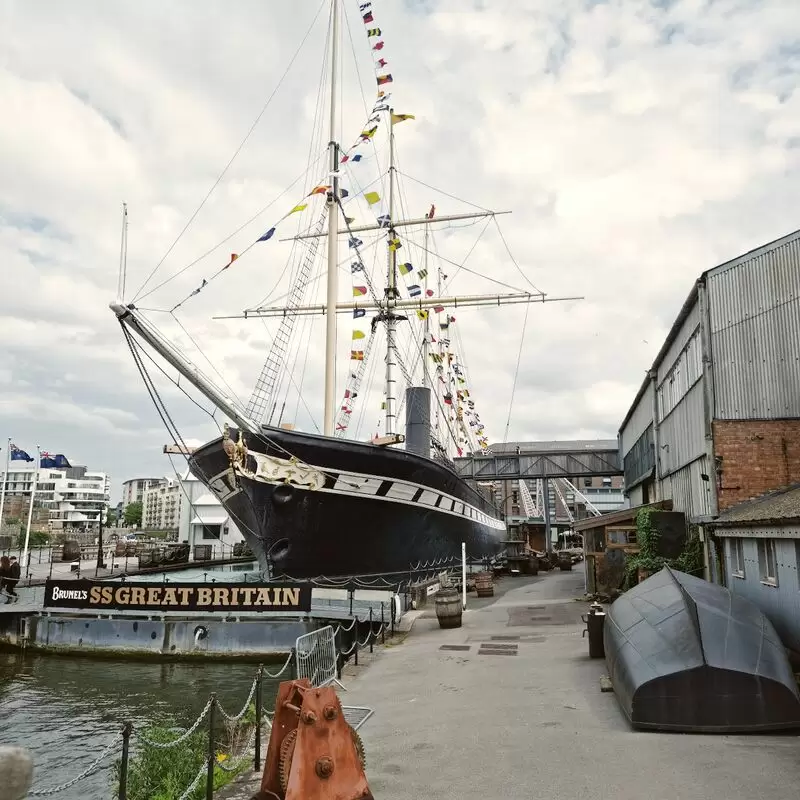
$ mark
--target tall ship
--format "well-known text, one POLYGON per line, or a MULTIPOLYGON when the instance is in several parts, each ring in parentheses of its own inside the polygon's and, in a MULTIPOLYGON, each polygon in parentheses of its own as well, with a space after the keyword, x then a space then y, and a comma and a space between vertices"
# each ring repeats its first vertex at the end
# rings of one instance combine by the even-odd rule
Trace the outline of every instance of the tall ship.
MULTIPOLYGON (((330 0, 326 34, 324 91, 314 120, 321 120, 320 158, 310 158, 295 203, 269 227, 262 223, 249 241, 166 312, 186 331, 177 314, 232 272, 245 269, 247 258, 283 242, 290 251, 287 262, 288 289, 281 303, 258 303, 239 313, 215 319, 273 320, 277 328, 249 401, 239 400, 224 379, 224 368, 205 373, 140 303, 152 290, 126 301, 127 210, 124 215, 118 298, 110 306, 120 322, 127 345, 164 422, 193 474, 216 496, 249 545, 267 575, 299 578, 406 574, 417 566, 459 557, 463 543, 470 558, 487 558, 500 551, 506 525, 490 494, 460 478, 452 459, 488 450, 489 443, 458 343, 455 310, 580 298, 551 298, 533 287, 491 294, 454 295, 447 272, 473 271, 437 255, 436 237, 476 223, 497 224, 497 212, 473 206, 473 210, 442 215, 432 203, 417 214, 408 213, 396 152, 395 127, 415 125, 414 118, 392 100, 392 77, 378 10, 369 1, 344 9, 340 0, 330 0), (375 94, 366 100, 365 121, 350 147, 341 144, 342 38, 356 14, 364 28, 362 61, 373 61, 375 94), (187 382, 213 406, 212 419, 221 424, 219 436, 199 447, 187 445, 158 390, 149 367, 155 363, 184 392, 187 382), (319 432, 305 432, 283 421, 288 387, 295 386, 298 406, 318 399, 318 392, 302 389, 301 370, 311 354, 324 353, 323 420, 319 432), (373 402, 381 417, 366 439, 359 435, 365 407, 373 402), (342 323, 346 319, 349 359, 342 367, 342 323), (321 337, 306 322, 317 315, 325 321, 321 337), (350 277, 347 300, 341 299, 340 272, 350 277), (317 285, 326 289, 320 302, 307 301, 317 285), (377 362, 383 374, 378 390, 372 380, 377 362), (150 356, 150 350, 160 356, 169 372, 150 356), (282 235, 297 220, 296 231, 282 235)), ((227 359, 236 357, 236 337, 226 348, 227 359)))

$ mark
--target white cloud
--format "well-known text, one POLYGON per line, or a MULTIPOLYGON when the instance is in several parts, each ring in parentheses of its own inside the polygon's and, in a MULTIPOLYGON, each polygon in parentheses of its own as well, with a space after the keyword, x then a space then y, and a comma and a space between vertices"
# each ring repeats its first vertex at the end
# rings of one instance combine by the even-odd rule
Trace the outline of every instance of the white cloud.
MULTIPOLYGON (((396 129, 401 210, 417 217, 435 201, 439 214, 469 210, 464 200, 513 214, 498 219, 524 276, 511 261, 493 223, 435 230, 439 254, 509 286, 527 288, 527 279, 551 295, 583 295, 584 301, 529 308, 509 438, 612 437, 697 274, 717 263, 793 230, 800 191, 800 95, 796 90, 800 59, 795 40, 800 8, 790 0, 646 2, 642 0, 492 3, 451 0, 372 4, 386 43, 395 109, 418 117, 396 129)), ((277 5, 245 0, 228 9, 212 2, 159 4, 9 3, 0 66, 0 125, 0 385, 0 420, 10 436, 79 458, 122 479, 170 470, 159 450, 168 441, 107 305, 116 293, 120 204, 129 203, 129 300, 174 241, 239 144, 276 85, 317 9, 317 4, 277 5)), ((222 241, 282 193, 324 149, 328 139, 317 83, 323 68, 324 29, 318 25, 237 160, 148 285, 147 293, 197 258, 198 263, 140 301, 145 308, 169 309, 249 245, 326 174, 325 160, 241 231, 222 241)), ((291 274, 302 251, 277 240, 315 222, 311 214, 287 220, 271 243, 255 247, 178 311, 185 332, 165 313, 150 318, 197 357, 187 331, 245 401, 280 322, 212 320, 287 292, 286 260, 293 254, 291 274)), ((520 307, 456 311, 454 342, 463 349, 471 391, 491 439, 503 438, 525 311, 520 307)), ((321 423, 323 321, 297 320, 283 419, 310 430, 321 423)), ((345 26, 342 144, 351 144, 365 118, 345 26)), ((156 373, 186 436, 199 443, 216 432, 216 425, 156 373)), ((382 364, 378 344, 368 372, 376 386, 353 417, 360 439, 374 432, 380 413, 382 364)), ((369 104, 374 84, 356 3, 345 4, 369 104)), ((457 293, 508 290, 448 264, 457 293)), ((376 176, 375 159, 347 170, 346 184, 354 194, 376 176)), ((405 235, 403 259, 423 265, 422 232, 405 235)), ((348 369, 350 320, 342 317, 338 360, 342 381, 348 369)), ((377 288, 382 291, 383 249, 364 250, 377 288)), ((340 295, 348 295, 350 254, 341 248, 340 295)), ((325 290, 316 265, 306 301, 320 301, 325 290)), ((386 167, 387 147, 377 141, 377 161, 386 167)), ((352 206, 362 221, 370 214, 358 199, 352 206)), ((386 178, 371 186, 387 196, 386 178)), ((323 199, 309 200, 315 215, 323 199)))

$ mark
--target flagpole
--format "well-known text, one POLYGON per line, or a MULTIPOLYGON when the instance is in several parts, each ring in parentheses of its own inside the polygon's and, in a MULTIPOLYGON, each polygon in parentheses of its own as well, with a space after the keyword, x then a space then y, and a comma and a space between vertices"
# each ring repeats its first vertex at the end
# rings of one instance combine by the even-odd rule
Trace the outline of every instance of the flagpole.
POLYGON ((3 475, 3 480, 2 487, 0 490, 0 533, 2 532, 4 503, 5 503, 6 488, 8 481, 8 475, 10 467, 10 452, 11 440, 10 436, 7 440, 7 447, 5 471, 3 475))
POLYGON ((34 473, 31 490, 31 496, 27 520, 26 531, 23 550, 21 560, 21 567, 23 570, 27 569, 29 553, 29 542, 35 494, 37 486, 39 473, 41 466, 41 450, 39 445, 37 445, 37 457, 36 470, 34 473))

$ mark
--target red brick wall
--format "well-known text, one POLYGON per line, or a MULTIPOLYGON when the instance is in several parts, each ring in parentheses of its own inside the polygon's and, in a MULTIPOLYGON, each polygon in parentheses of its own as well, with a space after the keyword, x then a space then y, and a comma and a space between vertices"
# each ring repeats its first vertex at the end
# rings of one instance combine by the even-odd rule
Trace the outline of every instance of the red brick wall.
POLYGON ((757 421, 715 420, 713 424, 715 455, 719 461, 719 510, 722 511, 734 505, 796 482, 800 482, 800 419, 757 421))

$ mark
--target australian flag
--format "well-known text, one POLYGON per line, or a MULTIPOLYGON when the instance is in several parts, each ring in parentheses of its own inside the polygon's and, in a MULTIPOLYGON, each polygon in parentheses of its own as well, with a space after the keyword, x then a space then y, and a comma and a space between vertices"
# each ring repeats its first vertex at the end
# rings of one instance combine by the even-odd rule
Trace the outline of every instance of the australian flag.
POLYGON ((43 468, 59 468, 64 469, 72 466, 63 454, 56 454, 54 455, 47 452, 42 452, 41 456, 40 467, 43 468))
POLYGON ((36 460, 30 456, 27 452, 17 447, 15 444, 11 443, 10 446, 10 460, 23 460, 29 462, 36 460))

